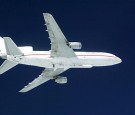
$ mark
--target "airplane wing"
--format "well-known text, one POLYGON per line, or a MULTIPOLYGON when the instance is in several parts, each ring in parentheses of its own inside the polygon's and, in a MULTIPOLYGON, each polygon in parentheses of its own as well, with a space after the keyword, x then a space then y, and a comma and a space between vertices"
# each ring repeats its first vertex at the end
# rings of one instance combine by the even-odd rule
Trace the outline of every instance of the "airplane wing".
POLYGON ((43 13, 44 18, 46 23, 45 25, 47 26, 47 30, 49 35, 49 38, 51 42, 51 57, 67 57, 71 58, 72 57, 76 57, 76 56, 72 48, 70 48, 69 43, 64 35, 56 22, 51 14, 47 13, 43 13))
MULTIPOLYGON (((47 30, 49 35, 49 38, 51 42, 51 57, 65 57, 70 58, 74 57, 77 58, 77 57, 74 52, 72 48, 69 45, 69 43, 59 27, 51 14, 47 13, 43 13, 44 18, 46 23, 45 25, 47 26, 47 30)), ((55 77, 68 69, 70 68, 59 68, 55 67, 57 68, 50 68, 50 69, 48 68, 43 71, 41 75, 39 75, 39 77, 30 83, 21 90, 18 92, 26 92, 44 83, 45 82, 49 81, 50 80, 55 78, 53 77, 55 77)))
POLYGON ((42 75, 38 75, 40 76, 34 80, 18 92, 22 92, 23 93, 28 91, 46 82, 52 79, 54 79, 54 77, 60 74, 68 69, 67 67, 67 69, 63 68, 59 68, 55 70, 52 68, 47 68, 40 74, 42 75))

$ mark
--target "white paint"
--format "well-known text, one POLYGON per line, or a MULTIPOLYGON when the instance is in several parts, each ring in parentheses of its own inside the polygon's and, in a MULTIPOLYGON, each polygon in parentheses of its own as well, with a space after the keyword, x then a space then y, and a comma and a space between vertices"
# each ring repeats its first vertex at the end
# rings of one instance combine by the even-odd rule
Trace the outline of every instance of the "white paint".
POLYGON ((63 57, 51 58, 50 53, 50 51, 34 51, 30 53, 24 53, 24 55, 22 56, 16 57, 8 56, 8 60, 16 62, 16 61, 21 64, 36 66, 47 68, 53 68, 53 63, 55 66, 56 64, 58 68, 68 67, 75 68, 88 68, 89 65, 91 65, 90 68, 96 66, 96 67, 101 66, 108 66, 117 64, 121 62, 121 59, 114 55, 109 53, 89 52, 78 52, 74 53, 76 54, 78 58, 67 58, 63 57))
POLYGON ((109 66, 117 64, 122 62, 122 60, 118 57, 114 55, 109 53, 99 52, 74 52, 73 49, 80 49, 82 46, 80 42, 68 42, 68 41, 57 24, 52 15, 48 13, 44 13, 43 15, 46 23, 48 34, 49 32, 49 38, 51 42, 51 51, 33 51, 33 47, 29 46, 19 47, 14 43, 12 39, 8 37, 4 37, 4 40, 1 36, 0 39, 0 57, 7 60, 1 65, 0 70, 0 74, 4 73, 18 64, 21 64, 34 66, 46 68, 41 74, 41 75, 26 86, 21 90, 19 91, 22 92, 26 92, 40 85, 49 80, 53 79, 58 83, 62 84, 67 83, 67 77, 57 76, 70 68, 89 68, 103 66, 109 66))

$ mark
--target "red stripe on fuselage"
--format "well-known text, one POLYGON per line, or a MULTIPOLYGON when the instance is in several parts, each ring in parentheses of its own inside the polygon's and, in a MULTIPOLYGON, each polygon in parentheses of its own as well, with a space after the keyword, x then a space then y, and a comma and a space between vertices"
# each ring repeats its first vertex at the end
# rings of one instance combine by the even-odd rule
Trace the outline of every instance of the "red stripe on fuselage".
MULTIPOLYGON (((93 54, 90 55, 86 54, 88 55, 78 54, 79 55, 75 54, 78 56, 96 56, 109 57, 113 57, 114 58, 116 56, 103 55, 91 55, 93 54)), ((42 55, 40 56, 47 55, 51 55, 49 54, 25 54, 22 56, 31 56, 40 55, 38 56, 42 55)))

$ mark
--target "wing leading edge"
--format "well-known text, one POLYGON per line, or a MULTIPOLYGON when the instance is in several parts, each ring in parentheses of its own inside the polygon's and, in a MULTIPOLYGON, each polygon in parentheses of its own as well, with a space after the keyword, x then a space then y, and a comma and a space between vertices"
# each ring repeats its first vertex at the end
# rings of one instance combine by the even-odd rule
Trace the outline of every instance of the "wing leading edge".
POLYGON ((40 76, 34 80, 18 92, 22 92, 23 93, 29 91, 38 86, 52 79, 54 79, 54 77, 60 74, 68 69, 67 67, 67 69, 63 68, 59 68, 54 71, 54 69, 53 68, 49 69, 51 68, 47 68, 40 74, 42 75, 38 75, 40 76))
POLYGON ((69 44, 68 40, 66 38, 59 27, 57 23, 51 14, 47 13, 43 13, 44 19, 46 24, 45 25, 47 26, 47 30, 49 35, 49 38, 51 42, 51 57, 66 57, 70 58, 72 57, 76 57, 76 56, 72 48, 70 48, 68 44, 69 44))

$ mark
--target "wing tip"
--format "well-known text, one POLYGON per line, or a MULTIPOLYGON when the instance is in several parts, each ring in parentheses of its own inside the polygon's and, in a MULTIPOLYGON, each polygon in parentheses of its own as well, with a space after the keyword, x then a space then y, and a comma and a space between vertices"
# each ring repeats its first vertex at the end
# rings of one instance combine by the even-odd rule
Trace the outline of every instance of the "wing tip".
POLYGON ((18 92, 22 93, 25 93, 27 91, 24 91, 23 89, 18 92))
POLYGON ((43 13, 43 16, 51 16, 49 17, 53 16, 49 13, 43 13))
POLYGON ((24 88, 22 89, 18 92, 23 93, 24 93, 28 91, 29 90, 27 90, 24 88))

